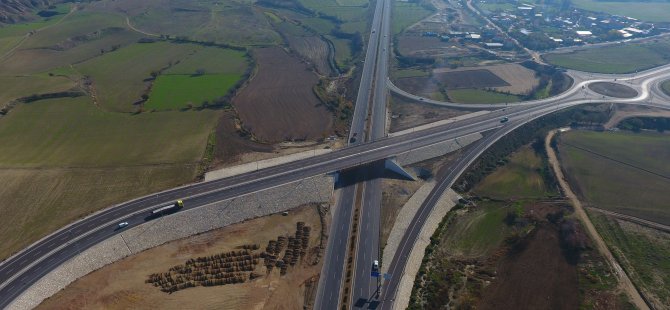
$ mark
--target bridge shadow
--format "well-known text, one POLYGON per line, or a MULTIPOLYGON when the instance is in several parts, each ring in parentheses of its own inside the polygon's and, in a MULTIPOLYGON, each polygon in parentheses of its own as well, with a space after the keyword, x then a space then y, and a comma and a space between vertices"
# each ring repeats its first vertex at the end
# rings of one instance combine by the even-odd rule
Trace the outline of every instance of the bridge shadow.
POLYGON ((385 169, 385 159, 373 162, 339 171, 339 176, 335 186, 336 189, 342 188, 363 182, 375 179, 380 179, 408 180, 407 178, 389 170, 385 169))

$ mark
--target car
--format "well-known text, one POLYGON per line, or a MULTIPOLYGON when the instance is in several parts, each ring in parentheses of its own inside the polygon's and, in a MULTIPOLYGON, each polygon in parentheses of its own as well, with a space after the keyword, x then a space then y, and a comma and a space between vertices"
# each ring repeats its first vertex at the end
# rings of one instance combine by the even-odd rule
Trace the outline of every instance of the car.
POLYGON ((424 98, 422 97, 419 98, 420 101, 424 101, 424 98))
POLYGON ((500 123, 504 123, 508 121, 509 120, 508 117, 503 117, 502 119, 501 117, 500 123))
POLYGON ((374 271, 378 271, 379 269, 379 264, 378 260, 374 260, 372 264, 372 270, 374 271))
POLYGON ((122 222, 118 224, 118 228, 123 228, 128 226, 130 224, 127 222, 122 222))

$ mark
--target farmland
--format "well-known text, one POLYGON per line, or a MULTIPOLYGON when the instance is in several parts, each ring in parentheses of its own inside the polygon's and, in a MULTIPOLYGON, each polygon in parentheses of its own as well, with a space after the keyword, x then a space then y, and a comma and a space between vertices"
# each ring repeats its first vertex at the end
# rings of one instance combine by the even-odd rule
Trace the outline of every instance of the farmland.
POLYGON ((646 21, 655 22, 667 22, 670 18, 670 3, 663 1, 609 1, 587 0, 575 0, 571 3, 579 8, 597 12, 604 12, 612 14, 631 17, 646 21))
POLYGON ((545 60, 555 65, 570 69, 592 72, 605 73, 628 73, 647 69, 667 63, 670 58, 670 42, 666 39, 662 39, 657 42, 647 43, 618 45, 578 50, 568 53, 556 53, 543 55, 545 60), (635 57, 630 57, 630 55, 635 55, 635 57))
POLYGON ((641 287, 644 295, 659 309, 663 309, 663 305, 668 305, 670 300, 670 290, 668 284, 670 280, 670 262, 667 258, 670 254, 670 234, 617 219, 595 212, 590 212, 589 216, 597 229, 617 259, 621 263, 637 286, 641 287))
POLYGON ((171 110, 193 107, 201 107, 209 102, 226 94, 235 84, 240 79, 240 75, 230 74, 207 74, 205 75, 162 75, 157 78, 151 91, 150 98, 145 105, 145 108, 151 110, 171 110))
POLYGON ((451 102, 466 103, 510 103, 517 102, 521 100, 518 96, 495 92, 477 89, 457 89, 446 92, 451 102))
POLYGON ((277 142, 285 140, 296 140, 320 138, 328 135, 332 132, 333 120, 332 113, 323 105, 311 89, 318 81, 317 77, 306 65, 279 48, 263 48, 255 51, 255 56, 258 62, 259 70, 250 82, 232 102, 239 115, 245 129, 250 132, 259 140, 269 142, 277 142))
POLYGON ((473 191, 479 195, 496 199, 512 199, 520 197, 533 198, 542 198, 552 194, 557 194, 555 190, 548 187, 545 183, 541 172, 544 167, 543 159, 529 146, 525 146, 511 156, 508 163, 502 167, 497 169, 475 188, 473 191))
POLYGON ((400 33, 406 28, 428 16, 433 12, 425 8, 422 4, 418 3, 394 1, 393 4, 393 9, 392 16, 393 16, 391 28, 392 36, 400 33))
MULTIPOLYGON (((469 84, 466 88, 493 88, 498 91, 503 92, 508 92, 511 94, 522 95, 530 93, 539 83, 539 79, 536 76, 536 72, 519 64, 511 63, 503 64, 476 67, 477 69, 470 67, 464 67, 456 69, 434 69, 433 73, 439 76, 440 72, 447 76, 460 72, 466 76, 462 78, 469 84), (499 86, 493 87, 489 85, 498 83, 506 86, 499 86), (490 76, 491 73, 498 79, 496 79, 490 76), (489 74, 482 71, 489 71, 489 74), (502 82, 498 81, 499 78, 502 82)), ((450 89, 448 81, 446 87, 450 89)), ((453 84, 465 83, 463 82, 458 82, 453 84)), ((457 74, 456 78, 461 78, 457 74)), ((453 88, 460 88, 458 87, 450 87, 453 88)))
POLYGON ((635 134, 627 132, 611 132, 603 133, 580 131, 561 134, 559 145, 560 159, 572 186, 585 202, 597 207, 670 225, 670 211, 667 207, 667 188, 670 169, 665 160, 670 156, 670 140, 667 135, 652 133, 635 134), (647 172, 652 170, 655 174, 647 172))
POLYGON ((1 232, 4 237, 0 251, 0 256, 4 257, 50 232, 86 214, 133 197, 180 184, 193 180, 210 131, 216 120, 216 114, 211 112, 168 112, 133 115, 106 112, 96 108, 85 96, 74 99, 57 99, 38 101, 17 106, 0 122, 0 177, 7 186, 2 187, 0 198, 9 203, 3 204, 1 212, 6 215, 0 219, 1 232))
POLYGON ((62 92, 75 87, 75 83, 67 78, 61 77, 50 77, 46 76, 26 76, 14 77, 0 76, 0 109, 13 100, 35 94, 62 92))
POLYGON ((460 71, 452 71, 436 74, 435 75, 440 82, 444 83, 447 89, 460 89, 480 87, 480 88, 495 87, 509 86, 509 84, 499 77, 488 70, 480 69, 472 69, 474 70, 460 71))
POLYGON ((105 308, 115 307, 124 308, 142 308, 148 306, 164 309, 204 308, 226 309, 259 308, 300 309, 312 300, 321 266, 316 256, 321 237, 321 222, 319 213, 314 206, 305 206, 292 210, 290 216, 273 215, 250 220, 188 238, 177 240, 142 252, 102 268, 76 281, 59 293, 43 302, 37 309, 60 309, 64 303, 72 307, 105 308), (145 282, 150 274, 164 272, 175 265, 182 264, 187 260, 240 250, 240 246, 251 244, 259 245, 261 249, 253 252, 259 253, 266 250, 269 241, 290 235, 295 231, 297 222, 303 222, 305 226, 310 228, 311 233, 308 239, 308 250, 294 266, 289 266, 284 274, 278 267, 271 270, 260 264, 253 269, 254 279, 248 279, 243 283, 204 287, 199 286, 182 290, 169 294, 145 282))
POLYGON ((465 205, 458 205, 448 213, 432 237, 415 283, 408 309, 466 308, 489 309, 551 308, 574 309, 600 304, 609 309, 622 307, 623 301, 616 291, 616 280, 598 252, 588 245, 590 241, 580 224, 569 217, 570 207, 560 199, 548 201, 542 196, 547 190, 537 183, 545 183, 537 172, 531 174, 531 180, 508 186, 519 173, 532 172, 546 167, 529 146, 524 146, 510 157, 504 164, 488 176, 471 192, 464 194, 470 202, 465 205), (495 200, 482 197, 480 192, 488 189, 497 191, 495 200), (493 188, 498 186, 507 187, 506 191, 493 188))

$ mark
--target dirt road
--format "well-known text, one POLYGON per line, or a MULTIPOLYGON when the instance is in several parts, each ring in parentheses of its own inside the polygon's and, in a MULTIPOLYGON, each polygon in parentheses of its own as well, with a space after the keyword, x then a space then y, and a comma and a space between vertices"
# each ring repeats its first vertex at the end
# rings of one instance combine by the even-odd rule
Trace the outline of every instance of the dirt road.
POLYGON ((588 217, 580 201, 571 189, 562 172, 556 154, 550 145, 551 140, 554 136, 557 130, 553 130, 547 136, 545 140, 545 147, 547 151, 549 161, 554 172, 565 195, 571 202, 575 210, 575 214, 581 221, 591 237, 596 247, 603 257, 608 260, 619 278, 619 285, 621 289, 625 291, 630 298, 632 303, 639 309, 650 309, 627 275, 618 263, 607 247, 604 241, 595 228, 588 217))

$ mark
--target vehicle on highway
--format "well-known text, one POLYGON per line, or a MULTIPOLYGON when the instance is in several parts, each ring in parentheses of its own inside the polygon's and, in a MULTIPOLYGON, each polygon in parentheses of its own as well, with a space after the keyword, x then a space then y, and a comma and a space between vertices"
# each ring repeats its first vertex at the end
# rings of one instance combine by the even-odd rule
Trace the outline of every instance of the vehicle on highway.
POLYGON ((372 264, 372 271, 376 271, 375 272, 379 271, 379 264, 378 260, 374 260, 372 264))
POLYGON ((500 119, 500 123, 504 123, 509 121, 508 117, 504 117, 500 119))
POLYGON ((128 226, 130 224, 127 222, 122 222, 118 224, 118 228, 123 228, 128 226))
POLYGON ((356 142, 357 138, 357 133, 353 133, 353 134, 350 139, 349 142, 349 143, 353 143, 356 142))
POLYGON ((424 98, 422 97, 419 98, 420 101, 424 101, 424 98))
POLYGON ((184 207, 184 204, 182 200, 177 200, 176 202, 161 206, 161 207, 152 210, 149 215, 148 219, 159 217, 163 215, 170 214, 176 212, 180 210, 184 207))

